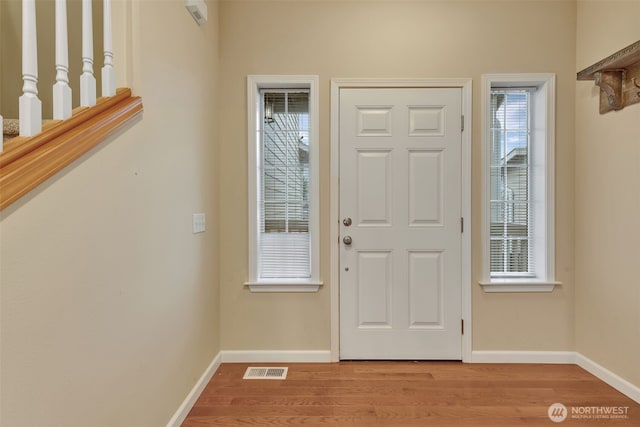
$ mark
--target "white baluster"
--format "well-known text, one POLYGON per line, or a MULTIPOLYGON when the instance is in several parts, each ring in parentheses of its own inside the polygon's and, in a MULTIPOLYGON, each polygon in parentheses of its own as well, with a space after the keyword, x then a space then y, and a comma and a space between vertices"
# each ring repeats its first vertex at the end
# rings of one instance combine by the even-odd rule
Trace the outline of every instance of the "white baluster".
POLYGON ((72 107, 72 91, 69 85, 68 68, 68 45, 67 22, 67 11, 66 0, 56 0, 55 7, 55 32, 56 30, 55 39, 56 49, 55 53, 56 61, 56 82, 53 87, 53 118, 57 120, 62 120, 71 117, 72 107))
POLYGON ((116 92, 115 83, 115 71, 113 65, 112 36, 111 13, 111 0, 103 0, 103 21, 104 33, 103 37, 104 51, 104 65, 102 69, 102 96, 105 97, 114 96, 116 92))
POLYGON ((38 79, 36 17, 35 0, 22 0, 22 60, 23 94, 19 99, 19 128, 21 136, 31 136, 40 132, 42 127, 42 104, 38 96, 37 83, 38 79))
POLYGON ((96 81, 93 72, 93 35, 92 12, 92 0, 82 0, 82 54, 83 72, 80 78, 80 102, 81 106, 92 106, 96 104, 96 81))

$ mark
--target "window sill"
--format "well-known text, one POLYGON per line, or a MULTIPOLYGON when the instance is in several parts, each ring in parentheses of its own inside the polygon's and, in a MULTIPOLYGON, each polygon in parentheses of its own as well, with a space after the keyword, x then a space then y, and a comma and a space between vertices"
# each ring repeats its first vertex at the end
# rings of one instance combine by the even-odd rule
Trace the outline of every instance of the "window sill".
POLYGON ((316 292, 320 289, 318 288, 324 284, 320 281, 308 281, 294 280, 290 281, 284 280, 278 280, 276 281, 244 282, 244 285, 248 286, 251 292, 263 292, 261 293, 270 292, 306 292, 304 293, 316 292))
POLYGON ((558 281, 541 281, 522 279, 505 279, 501 280, 481 281, 479 283, 487 293, 514 292, 552 292, 556 285, 561 285, 562 283, 558 281))

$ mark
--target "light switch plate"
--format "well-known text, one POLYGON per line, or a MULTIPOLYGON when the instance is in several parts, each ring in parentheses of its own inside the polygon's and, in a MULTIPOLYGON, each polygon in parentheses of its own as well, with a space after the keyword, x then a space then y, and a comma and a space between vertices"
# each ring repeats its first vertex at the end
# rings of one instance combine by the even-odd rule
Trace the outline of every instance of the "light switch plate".
POLYGON ((193 213, 192 231, 194 234, 204 232, 206 228, 206 221, 205 214, 203 213, 195 213, 194 215, 193 213))

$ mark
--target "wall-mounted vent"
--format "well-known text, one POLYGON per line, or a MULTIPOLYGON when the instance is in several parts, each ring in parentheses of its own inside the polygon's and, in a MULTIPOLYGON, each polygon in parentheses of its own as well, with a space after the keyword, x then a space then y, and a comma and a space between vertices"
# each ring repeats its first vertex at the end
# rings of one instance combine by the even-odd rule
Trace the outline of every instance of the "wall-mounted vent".
POLYGON ((206 3, 202 0, 185 0, 185 6, 193 18, 199 26, 207 22, 208 16, 206 3))
POLYGON ((286 367, 248 367, 244 375, 243 379, 269 379, 282 380, 286 379, 288 368, 286 367))

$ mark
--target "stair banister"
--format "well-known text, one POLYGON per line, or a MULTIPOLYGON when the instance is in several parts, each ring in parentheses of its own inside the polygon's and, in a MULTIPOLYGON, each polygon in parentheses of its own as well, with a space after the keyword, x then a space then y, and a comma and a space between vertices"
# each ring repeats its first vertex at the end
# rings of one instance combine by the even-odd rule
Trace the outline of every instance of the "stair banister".
POLYGON ((19 99, 19 128, 21 136, 32 136, 40 132, 42 127, 42 104, 38 96, 37 82, 38 82, 37 40, 36 23, 36 7, 35 0, 22 0, 22 62, 23 94, 19 99))
POLYGON ((69 81, 68 72, 69 68, 68 63, 68 39, 67 16, 67 0, 55 0, 55 40, 56 82, 53 87, 53 119, 58 120, 63 120, 71 117, 72 111, 72 91, 69 85, 69 81))
POLYGON ((112 35, 111 14, 111 0, 103 0, 103 34, 104 56, 104 65, 102 69, 102 97, 114 96, 116 92, 115 81, 115 71, 113 65, 112 35))
MULTIPOLYGON (((36 4, 44 0, 22 0, 22 67, 23 93, 19 100, 19 138, 14 138, 15 117, 7 118, 7 142, 0 141, 0 211, 15 202, 110 136, 139 117, 143 111, 142 98, 132 96, 131 89, 125 88, 115 89, 115 70, 113 66, 111 0, 103 0, 104 26, 104 57, 102 97, 97 100, 96 85, 93 69, 93 37, 92 0, 82 0, 82 74, 80 78, 80 106, 85 107, 72 111, 71 98, 72 91, 69 82, 69 40, 67 12, 68 0, 55 0, 55 83, 53 87, 53 99, 54 121, 42 126, 42 103, 38 96, 38 72, 36 14, 36 4)), ((0 128, 4 128, 2 115, 0 115, 0 128)), ((74 64, 77 58, 71 58, 74 64)))
POLYGON ((92 0, 82 0, 82 54, 83 72, 80 78, 80 105, 86 107, 94 106, 96 103, 96 81, 93 72, 93 32, 92 9, 92 0))

